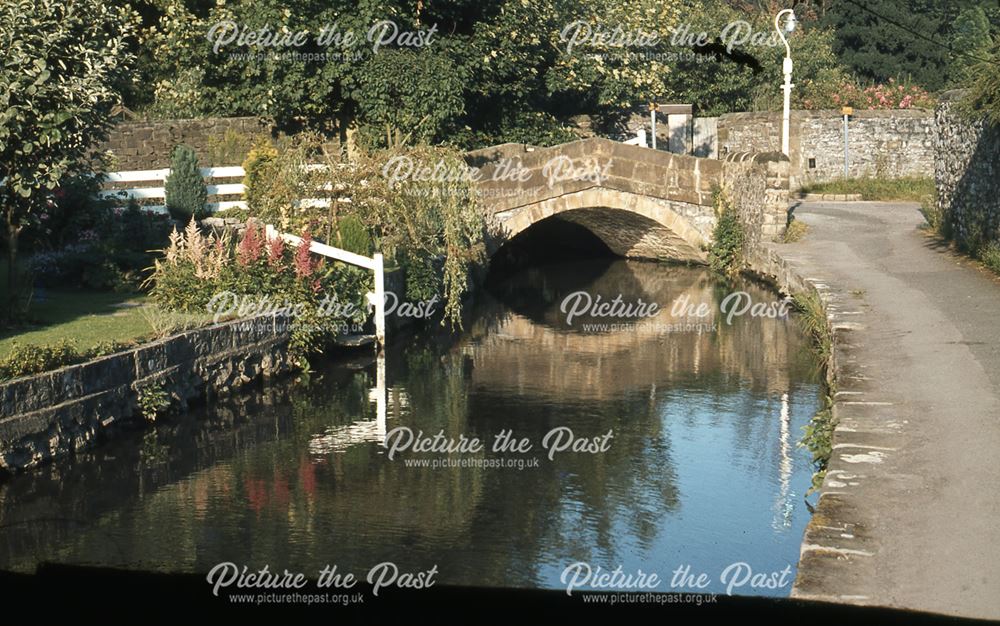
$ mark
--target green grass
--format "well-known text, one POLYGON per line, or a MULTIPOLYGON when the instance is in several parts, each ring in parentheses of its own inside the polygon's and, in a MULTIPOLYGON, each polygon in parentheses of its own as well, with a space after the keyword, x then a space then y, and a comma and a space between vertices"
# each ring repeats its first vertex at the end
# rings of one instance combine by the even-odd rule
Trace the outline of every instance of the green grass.
POLYGON ((932 196, 935 192, 934 179, 927 177, 907 177, 894 179, 874 177, 864 178, 846 178, 827 182, 807 184, 800 189, 801 193, 820 194, 860 194, 863 200, 872 201, 904 201, 923 202, 928 196, 932 196))
POLYGON ((801 240, 806 234, 808 230, 808 226, 804 223, 798 220, 793 220, 787 227, 784 233, 780 239, 781 243, 793 243, 801 240))
POLYGON ((164 336, 178 330, 203 325, 211 321, 209 314, 185 314, 164 312, 140 295, 80 290, 42 290, 32 301, 29 311, 30 322, 17 328, 7 329, 0 333, 0 358, 9 354, 15 343, 22 345, 52 345, 65 341, 82 353, 97 346, 113 342, 129 344, 164 336))
POLYGON ((826 364, 832 352, 832 336, 828 324, 825 310, 822 301, 818 295, 814 293, 802 292, 793 296, 793 307, 798 314, 796 318, 802 329, 809 338, 814 351, 821 362, 826 364))

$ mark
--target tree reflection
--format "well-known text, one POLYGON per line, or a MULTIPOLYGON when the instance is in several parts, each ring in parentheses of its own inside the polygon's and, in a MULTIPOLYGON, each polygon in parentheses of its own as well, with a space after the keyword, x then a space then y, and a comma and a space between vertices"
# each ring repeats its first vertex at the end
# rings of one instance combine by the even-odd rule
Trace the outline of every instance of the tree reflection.
MULTIPOLYGON (((405 426, 432 435, 479 437, 488 447, 477 454, 454 454, 453 459, 539 459, 538 468, 408 467, 403 459, 441 459, 443 454, 404 454, 390 462, 378 440, 371 391, 375 383, 375 364, 352 367, 330 363, 304 384, 268 386, 87 453, 62 467, 45 468, 0 486, 0 567, 29 570, 43 560, 174 571, 206 571, 221 561, 314 573, 328 563, 359 573, 384 560, 411 569, 439 566, 439 580, 452 584, 550 586, 545 567, 576 560, 612 563, 654 553, 662 542, 665 523, 683 507, 672 430, 676 425, 706 423, 732 433, 734 459, 742 454, 763 466, 787 462, 787 450, 775 446, 768 396, 812 383, 796 329, 789 322, 745 318, 712 331, 660 334, 645 331, 589 332, 566 325, 558 309, 564 294, 579 289, 661 303, 666 310, 678 296, 713 303, 710 322, 719 322, 718 304, 727 292, 701 270, 617 261, 579 271, 571 266, 539 267, 508 279, 480 306, 467 333, 454 342, 421 341, 392 349, 387 358, 387 428, 405 426), (563 452, 550 461, 540 443, 550 430, 564 425, 583 438, 614 432, 609 450, 598 454, 563 452), (503 428, 534 443, 529 454, 495 453, 488 448, 503 428), (30 520, 74 520, 31 527, 30 520)), ((752 284, 737 285, 762 298, 775 298, 752 284)))

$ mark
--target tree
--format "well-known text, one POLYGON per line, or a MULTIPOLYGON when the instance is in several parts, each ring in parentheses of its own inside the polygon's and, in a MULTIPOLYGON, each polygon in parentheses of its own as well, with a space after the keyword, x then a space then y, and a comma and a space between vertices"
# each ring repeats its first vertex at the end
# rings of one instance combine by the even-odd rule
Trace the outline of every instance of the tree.
POLYGON ((144 29, 143 75, 154 86, 155 100, 150 111, 163 116, 256 115, 271 117, 284 129, 309 128, 327 132, 356 126, 370 143, 383 146, 387 125, 414 141, 449 142, 467 147, 524 137, 532 140, 565 139, 562 120, 579 113, 599 114, 634 105, 663 93, 663 78, 670 72, 669 64, 644 54, 662 52, 662 46, 622 46, 592 38, 570 50, 562 33, 575 21, 608 33, 619 27, 625 34, 664 32, 677 21, 679 0, 502 0, 490 3, 462 0, 426 2, 346 0, 262 0, 252 3, 198 3, 188 0, 150 0, 153 10, 144 29), (374 24, 390 19, 400 32, 422 32, 428 45, 414 46, 400 37, 376 50, 366 36, 374 24), (285 48, 230 40, 236 26, 240 33, 307 33, 301 44, 285 48), (338 35, 355 34, 352 44, 337 38, 322 44, 317 40, 323 29, 332 26, 338 35))
POLYGON ((975 69, 978 59, 984 59, 990 55, 992 41, 989 17, 983 7, 977 6, 963 8, 954 23, 952 39, 950 43, 952 50, 950 54, 950 72, 956 84, 960 85, 974 82, 976 74, 975 69))
MULTIPOLYGON (((688 45, 674 72, 667 76, 668 95, 676 101, 693 103, 700 115, 715 115, 740 111, 780 109, 782 101, 781 72, 785 49, 774 33, 773 19, 776 12, 775 7, 739 8, 723 0, 687 0, 684 12, 689 34, 706 34, 706 45, 688 45), (747 24, 738 29, 731 25, 747 24), (757 34, 758 40, 750 36, 751 32, 757 34)), ((818 24, 815 14, 806 8, 795 7, 801 26, 788 37, 795 65, 794 74, 793 107, 804 106, 804 96, 812 83, 828 83, 841 84, 848 79, 833 51, 834 32, 818 24)))
POLYGON ((171 169, 165 181, 165 203, 169 212, 174 218, 186 223, 193 217, 197 219, 202 219, 206 212, 205 205, 207 197, 207 189, 199 168, 197 155, 193 149, 182 144, 176 146, 171 157, 171 169))
POLYGON ((994 35, 1000 13, 995 0, 955 0, 947 3, 934 0, 864 0, 854 1, 839 0, 828 3, 823 23, 835 29, 837 41, 834 48, 842 62, 861 79, 874 82, 886 82, 890 79, 911 79, 928 90, 935 91, 949 86, 950 68, 955 62, 955 55, 949 48, 949 44, 967 45, 971 38, 983 43, 982 27, 989 28, 988 23, 992 19, 994 35), (980 23, 984 17, 988 24, 980 23))
POLYGON ((366 60, 356 80, 356 87, 351 92, 368 145, 388 145, 387 129, 398 131, 401 136, 409 137, 413 143, 442 140, 465 112, 464 87, 468 77, 464 69, 447 55, 430 48, 417 51, 409 50, 387 50, 366 60))
POLYGON ((991 50, 982 62, 972 67, 970 74, 976 78, 968 82, 968 91, 964 99, 965 108, 975 116, 980 116, 996 127, 1000 127, 1000 42, 995 42, 991 50))
POLYGON ((79 0, 69 3, 59 0, 10 0, 0 3, 0 37, 5 57, 0 72, 0 203, 6 219, 9 261, 8 280, 10 291, 8 318, 14 316, 17 271, 16 267, 18 238, 31 214, 47 203, 51 193, 65 177, 88 169, 93 164, 88 159, 91 147, 107 135, 112 107, 121 100, 114 86, 124 80, 133 61, 127 40, 137 22, 133 12, 99 0, 79 0))

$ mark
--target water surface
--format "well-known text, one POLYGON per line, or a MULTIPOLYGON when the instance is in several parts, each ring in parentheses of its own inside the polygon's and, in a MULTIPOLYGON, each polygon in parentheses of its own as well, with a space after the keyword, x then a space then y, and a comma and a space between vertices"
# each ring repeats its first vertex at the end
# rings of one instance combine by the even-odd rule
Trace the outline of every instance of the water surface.
MULTIPOLYGON (((204 573, 220 562, 312 573, 329 563, 360 575, 383 560, 414 571, 437 566, 439 584, 562 589, 560 574, 578 560, 608 569, 655 571, 665 580, 680 565, 712 576, 710 591, 723 591, 717 576, 730 563, 745 562, 762 573, 795 566, 808 514, 803 499, 812 471, 808 452, 795 445, 819 404, 821 388, 805 339, 792 319, 738 317, 729 326, 718 312, 720 300, 737 289, 762 302, 775 302, 776 295, 746 280, 724 285, 704 270, 625 261, 555 264, 520 272, 481 297, 458 339, 409 339, 391 348, 385 362, 386 430, 402 426, 431 435, 477 437, 488 445, 505 428, 534 444, 529 453, 401 453, 389 461, 376 414, 377 366, 367 355, 324 365, 305 383, 281 382, 129 435, 68 461, 0 483, 0 568, 31 572, 41 561, 204 573), (665 311, 632 327, 625 320, 579 317, 570 326, 559 308, 564 296, 580 290, 607 298, 659 303, 665 311), (555 427, 569 427, 579 438, 614 434, 605 452, 545 454, 541 441, 555 427), (708 303, 714 313, 697 321, 670 318, 670 305, 686 295, 688 303, 708 303), (448 459, 467 467, 412 467, 412 463, 448 459), (510 463, 513 467, 484 467, 486 461, 510 463), (619 322, 615 329, 589 325, 619 322)), ((787 595, 788 589, 744 589, 740 593, 787 595)))

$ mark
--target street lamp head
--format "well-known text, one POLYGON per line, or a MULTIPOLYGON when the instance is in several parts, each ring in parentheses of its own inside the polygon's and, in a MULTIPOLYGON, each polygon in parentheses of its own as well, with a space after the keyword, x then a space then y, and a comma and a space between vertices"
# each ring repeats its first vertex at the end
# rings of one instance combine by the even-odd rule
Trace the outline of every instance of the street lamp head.
POLYGON ((785 31, 790 34, 794 31, 797 25, 797 19, 793 11, 789 13, 789 14, 787 19, 785 23, 785 31))

